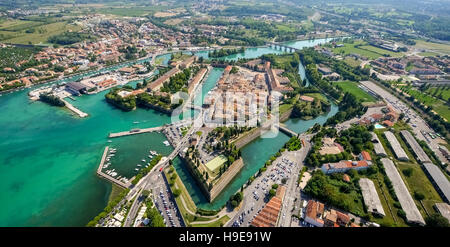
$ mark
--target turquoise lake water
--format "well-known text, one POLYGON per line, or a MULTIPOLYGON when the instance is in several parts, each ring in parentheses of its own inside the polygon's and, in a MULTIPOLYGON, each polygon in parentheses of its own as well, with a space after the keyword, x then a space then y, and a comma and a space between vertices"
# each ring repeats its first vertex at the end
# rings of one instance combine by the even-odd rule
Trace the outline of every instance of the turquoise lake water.
MULTIPOLYGON (((161 134, 155 133, 138 135, 115 139, 111 143, 107 143, 109 133, 122 131, 134 128, 143 128, 159 126, 170 122, 170 117, 152 110, 137 109, 131 112, 123 112, 106 103, 104 96, 107 91, 94 95, 78 97, 72 104, 90 115, 84 119, 73 117, 69 111, 50 106, 41 102, 30 103, 27 94, 33 88, 0 96, 0 189, 0 226, 83 226, 105 207, 111 190, 111 184, 97 177, 96 170, 106 145, 118 148, 118 154, 112 161, 112 165, 122 175, 129 177, 135 174, 134 169, 139 161, 148 155, 148 150, 155 150, 163 154, 169 154, 173 148, 165 146, 161 143, 167 139, 161 134)), ((266 160, 289 139, 281 133, 277 138, 269 139, 259 138, 244 148, 242 153, 246 165, 240 173, 212 205, 207 203, 180 164, 179 158, 175 160, 176 167, 191 193, 195 202, 202 208, 218 208, 233 194, 239 189, 241 185, 263 165, 266 160)), ((285 123, 293 130, 301 132, 309 128, 316 122, 324 122, 338 108, 332 105, 332 110, 327 115, 311 121, 291 120, 285 123)), ((228 59, 237 59, 241 57, 257 57, 263 54, 282 52, 268 48, 248 48, 244 54, 233 55, 228 59)), ((202 90, 204 94, 214 87, 215 83, 222 73, 222 69, 214 69, 208 77, 202 90)), ((325 42, 325 40, 300 41, 293 43, 299 48, 325 42)), ((83 75, 79 75, 63 81, 77 80, 83 75)), ((165 65, 170 56, 165 54, 165 65)), ((115 66, 108 69, 116 69, 121 66, 115 66)), ((87 75, 95 73, 90 71, 87 75)))

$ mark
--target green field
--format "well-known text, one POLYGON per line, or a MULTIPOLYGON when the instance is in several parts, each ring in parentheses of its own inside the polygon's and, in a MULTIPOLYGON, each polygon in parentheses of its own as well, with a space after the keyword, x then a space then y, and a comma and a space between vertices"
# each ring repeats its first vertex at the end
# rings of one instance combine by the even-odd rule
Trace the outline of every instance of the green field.
POLYGON ((355 41, 352 43, 343 43, 344 46, 342 47, 333 48, 333 52, 336 54, 346 55, 353 54, 358 54, 372 60, 383 56, 389 56, 396 57, 403 56, 404 54, 400 52, 394 52, 379 48, 369 45, 365 42, 361 41, 355 41))
POLYGON ((401 86, 400 89, 409 95, 414 96, 415 99, 424 104, 428 106, 432 106, 433 110, 446 119, 450 119, 450 106, 443 101, 448 101, 450 94, 450 88, 440 87, 431 87, 427 89, 424 93, 415 88, 411 86, 401 86), (442 93, 442 100, 435 97, 439 97, 442 93))
POLYGON ((435 56, 439 55, 437 54, 439 53, 431 52, 421 52, 419 53, 418 54, 418 55, 426 57, 435 56))
POLYGON ((211 172, 215 173, 215 171, 225 163, 228 159, 223 155, 220 155, 210 161, 205 165, 211 172))
POLYGON ((376 99, 371 95, 366 92, 360 88, 358 87, 358 83, 349 81, 345 81, 341 82, 336 82, 336 85, 341 88, 344 92, 348 92, 354 95, 357 99, 362 101, 363 102, 376 102, 376 99))
POLYGON ((416 44, 415 47, 420 49, 424 49, 428 51, 433 51, 449 55, 450 53, 450 45, 428 42, 421 40, 416 40, 416 44))

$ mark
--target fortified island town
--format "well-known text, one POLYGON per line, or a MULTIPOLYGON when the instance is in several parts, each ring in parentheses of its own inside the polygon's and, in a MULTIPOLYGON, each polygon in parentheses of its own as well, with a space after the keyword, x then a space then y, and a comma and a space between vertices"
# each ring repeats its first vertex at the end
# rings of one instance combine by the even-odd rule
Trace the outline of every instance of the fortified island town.
POLYGON ((1 195, 0 226, 173 227, 385 227, 450 226, 450 123, 450 56, 449 6, 432 2, 426 12, 419 14, 412 11, 419 1, 412 1, 411 6, 340 3, 329 1, 215 1, 126 1, 126 7, 110 3, 45 4, 38 1, 29 7, 0 2, 0 127, 1 131, 0 152, 1 195))

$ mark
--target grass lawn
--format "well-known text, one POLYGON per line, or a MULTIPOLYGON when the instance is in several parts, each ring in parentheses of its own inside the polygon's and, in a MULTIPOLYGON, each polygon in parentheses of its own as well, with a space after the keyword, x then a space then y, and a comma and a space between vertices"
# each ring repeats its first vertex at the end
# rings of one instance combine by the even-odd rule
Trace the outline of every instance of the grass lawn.
POLYGON ((345 63, 352 67, 356 67, 360 65, 361 63, 361 61, 352 57, 346 57, 344 60, 345 63))
POLYGON ((279 113, 282 114, 286 112, 294 106, 291 104, 283 104, 279 106, 279 113))
POLYGON ((211 172, 216 173, 216 170, 224 164, 228 159, 223 155, 219 155, 210 161, 205 165, 211 172))
POLYGON ((112 184, 112 189, 110 195, 109 194, 108 204, 114 200, 123 190, 124 192, 124 189, 123 188, 118 186, 114 184, 112 184))
POLYGON ((226 225, 224 224, 230 220, 230 218, 226 215, 215 221, 211 223, 203 224, 194 224, 191 226, 196 227, 220 227, 224 225, 226 225))
POLYGON ((426 57, 435 56, 439 55, 437 54, 439 53, 431 52, 421 52, 419 53, 418 54, 418 55, 426 57))
POLYGON ((404 55, 403 53, 399 52, 395 52, 380 48, 370 45, 367 45, 359 47, 361 49, 367 50, 383 55, 388 55, 392 57, 400 57, 404 55))
POLYGON ((307 93, 304 95, 308 96, 318 99, 323 102, 329 102, 329 101, 323 94, 319 93, 307 93))
POLYGON ((381 218, 372 216, 371 215, 370 220, 375 222, 383 226, 407 226, 403 219, 397 216, 397 209, 393 206, 394 200, 389 193, 388 189, 384 183, 382 174, 379 172, 373 176, 372 180, 374 184, 381 203, 385 212, 386 216, 381 218))
POLYGON ((404 54, 400 52, 394 52, 369 45, 366 42, 359 40, 353 42, 353 44, 349 43, 343 43, 344 46, 342 47, 333 48, 333 52, 336 54, 347 55, 354 53, 366 57, 370 59, 375 59, 385 55, 387 56, 396 57, 403 56, 404 54))
POLYGON ((348 92, 354 95, 358 100, 362 100, 362 102, 376 102, 376 99, 371 95, 366 92, 360 88, 358 87, 358 83, 349 81, 345 81, 341 82, 336 82, 336 85, 341 88, 344 92, 348 92))
MULTIPOLYGON (((433 205, 437 202, 442 202, 442 200, 430 181, 419 164, 416 161, 413 155, 402 138, 401 138, 399 133, 395 133, 395 136, 410 159, 410 162, 404 162, 396 161, 395 163, 398 170, 400 174, 416 204, 423 217, 427 216, 420 202, 413 197, 415 192, 423 194, 426 197, 421 201, 423 202, 427 212, 431 213, 434 212, 433 205), (408 177, 402 172, 409 169, 412 170, 412 174, 408 177)), ((395 129, 406 129, 399 126, 395 129)))
POLYGON ((406 162, 398 162, 397 167, 399 172, 402 177, 419 209, 424 217, 427 216, 425 212, 419 201, 415 199, 414 194, 415 192, 423 194, 426 198, 422 202, 425 207, 427 212, 431 214, 435 211, 433 205, 438 202, 442 202, 442 200, 420 166, 420 165, 416 163, 406 162), (412 173, 409 177, 402 173, 408 169, 412 169, 412 173))
POLYGON ((433 87, 426 90, 425 93, 421 92, 417 89, 410 86, 399 87, 408 94, 412 96, 417 100, 422 103, 428 106, 432 106, 434 111, 435 111, 440 115, 446 119, 450 119, 450 107, 445 104, 444 102, 433 96, 435 91, 437 90, 436 96, 439 96, 442 92, 442 98, 447 101, 450 96, 450 89, 438 88, 433 87))
POLYGON ((428 94, 438 97, 442 94, 442 98, 445 102, 446 101, 450 98, 450 88, 444 87, 431 87, 424 91, 428 94))
POLYGON ((436 104, 433 104, 433 110, 437 112, 440 115, 449 121, 450 119, 450 107, 445 105, 443 102, 440 102, 436 104))

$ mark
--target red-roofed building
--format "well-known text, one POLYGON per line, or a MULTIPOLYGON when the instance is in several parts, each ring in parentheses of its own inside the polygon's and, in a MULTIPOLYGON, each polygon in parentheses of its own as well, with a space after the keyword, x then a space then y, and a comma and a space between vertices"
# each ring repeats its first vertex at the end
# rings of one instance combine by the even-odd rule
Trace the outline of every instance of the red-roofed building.
POLYGON ((359 170, 366 169, 372 164, 371 161, 364 160, 356 161, 343 160, 335 163, 326 163, 322 165, 321 170, 326 174, 330 174, 338 172, 344 173, 351 169, 359 170))
POLYGON ((362 151, 360 155, 359 154, 359 158, 360 160, 364 160, 371 161, 372 160, 370 154, 366 151, 362 151))
POLYGON ((391 121, 389 120, 385 120, 381 123, 384 125, 388 127, 391 127, 395 124, 391 121))
POLYGON ((279 186, 276 194, 265 206, 261 211, 253 220, 251 223, 251 226, 258 227, 274 227, 276 226, 278 221, 279 215, 281 209, 284 196, 286 189, 287 188, 283 186, 279 186))
POLYGON ((324 210, 324 204, 313 200, 309 200, 307 206, 306 205, 305 222, 306 222, 315 226, 319 227, 323 227, 324 225, 324 221, 322 217, 324 210))

